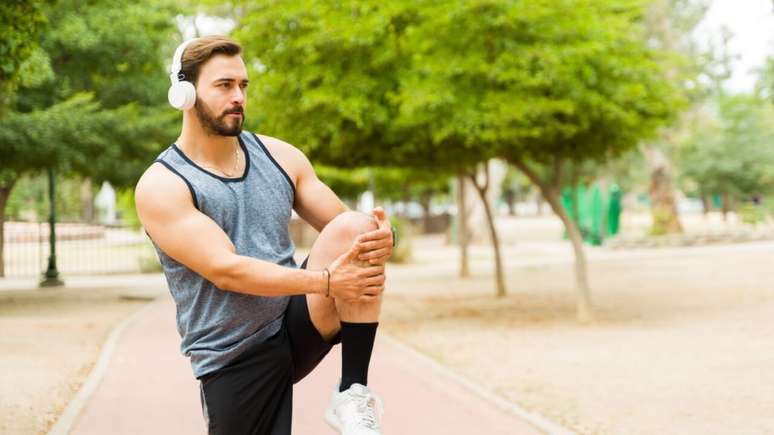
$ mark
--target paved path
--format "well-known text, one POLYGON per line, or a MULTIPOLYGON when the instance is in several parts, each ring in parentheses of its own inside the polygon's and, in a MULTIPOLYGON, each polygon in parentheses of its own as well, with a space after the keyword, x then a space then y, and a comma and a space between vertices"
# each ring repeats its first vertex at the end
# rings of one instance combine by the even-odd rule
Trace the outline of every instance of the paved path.
MULTIPOLYGON (((193 377, 189 363, 178 351, 180 340, 174 324, 174 304, 170 297, 162 297, 146 309, 121 335, 104 376, 77 418, 70 433, 76 435, 167 434, 205 434, 204 425, 199 401, 198 384, 193 377)), ((537 434, 541 433, 523 420, 493 405, 424 363, 419 357, 388 340, 377 338, 369 378, 369 385, 383 397, 385 406, 383 423, 384 433, 392 435, 426 434, 461 435, 537 434)), ((337 346, 313 373, 295 387, 293 434, 318 435, 335 434, 324 422, 322 416, 334 384, 339 374, 340 356, 337 346)))

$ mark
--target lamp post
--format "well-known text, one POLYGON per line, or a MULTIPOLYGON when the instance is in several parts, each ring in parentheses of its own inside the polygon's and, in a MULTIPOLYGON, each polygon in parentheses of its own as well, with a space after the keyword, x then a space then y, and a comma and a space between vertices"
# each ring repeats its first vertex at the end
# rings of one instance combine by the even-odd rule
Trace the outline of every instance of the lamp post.
POLYGON ((49 217, 49 241, 50 251, 47 269, 43 276, 43 280, 39 284, 40 287, 54 287, 64 285, 64 282, 60 279, 56 264, 56 240, 55 223, 56 219, 55 204, 55 178, 53 168, 48 168, 49 194, 49 206, 50 210, 49 217))

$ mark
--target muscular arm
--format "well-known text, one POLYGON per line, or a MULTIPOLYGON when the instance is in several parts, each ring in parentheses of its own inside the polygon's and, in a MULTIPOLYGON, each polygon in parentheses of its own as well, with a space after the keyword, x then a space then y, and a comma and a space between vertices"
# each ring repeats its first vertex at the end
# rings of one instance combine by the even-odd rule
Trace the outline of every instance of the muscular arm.
MULTIPOLYGON (((307 157, 298 149, 280 140, 267 136, 259 136, 272 154, 293 180, 296 187, 296 195, 294 207, 299 216, 320 232, 334 217, 347 210, 347 207, 328 186, 318 179, 312 166, 307 157)), ((393 239, 390 229, 390 223, 380 206, 373 210, 379 229, 362 235, 360 239, 362 251, 357 259, 376 264, 384 264, 391 255, 393 239)))
POLYGON ((261 139, 273 155, 294 181, 296 192, 294 209, 298 215, 312 226, 319 232, 332 220, 340 214, 348 210, 347 206, 343 203, 333 191, 318 178, 308 158, 299 150, 291 145, 273 137, 261 135, 261 139))
POLYGON ((227 235, 215 222, 195 208, 189 191, 183 180, 158 163, 154 163, 143 175, 136 186, 135 197, 138 215, 145 229, 155 243, 169 256, 202 276, 221 289, 250 294, 272 296, 312 293, 325 293, 327 284, 321 272, 283 267, 276 264, 237 254, 234 246, 227 235))

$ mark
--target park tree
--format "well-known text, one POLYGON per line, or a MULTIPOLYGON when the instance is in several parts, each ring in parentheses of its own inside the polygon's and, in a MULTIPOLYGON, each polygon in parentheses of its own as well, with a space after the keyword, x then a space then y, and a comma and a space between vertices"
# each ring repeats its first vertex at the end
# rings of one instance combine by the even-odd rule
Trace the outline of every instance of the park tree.
MULTIPOLYGON (((403 1, 389 2, 364 1, 328 2, 307 0, 296 2, 280 1, 266 2, 241 11, 237 38, 244 42, 246 58, 255 60, 253 67, 260 84, 250 97, 261 109, 256 121, 265 130, 300 146, 313 161, 339 167, 375 166, 382 167, 433 168, 445 174, 461 174, 467 178, 475 173, 476 165, 489 157, 485 148, 466 142, 464 136, 432 137, 435 132, 413 129, 411 123, 401 123, 398 112, 402 103, 395 97, 400 94, 401 80, 412 77, 407 71, 422 65, 412 61, 414 46, 404 40, 408 31, 417 24, 424 3, 403 1)), ((504 294, 504 280, 498 279, 499 294, 504 294)))
POLYGON ((755 88, 757 93, 761 98, 766 99, 771 103, 774 104, 774 55, 767 58, 764 64, 759 70, 759 76, 755 88))
POLYGON ((39 46, 38 41, 41 34, 47 27, 47 18, 44 10, 49 1, 9 0, 0 4, 0 32, 3 36, 0 40, 0 88, 0 118, 4 115, 13 99, 13 95, 20 85, 30 85, 40 80, 46 73, 45 64, 42 60, 43 54, 39 46))
POLYGON ((677 209, 674 180, 677 174, 672 162, 679 157, 681 140, 701 116, 706 100, 721 91, 723 81, 730 77, 732 56, 728 47, 732 34, 724 27, 715 37, 700 45, 695 36, 695 29, 703 19, 710 5, 710 0, 654 0, 648 5, 646 17, 646 36, 649 44, 669 55, 664 61, 667 71, 667 79, 677 85, 676 90, 686 102, 686 107, 671 125, 660 130, 658 136, 641 144, 641 149, 650 172, 649 192, 653 222, 651 233, 662 234, 682 231, 677 209))
POLYGON ((374 196, 381 201, 400 202, 407 203, 411 201, 417 201, 422 208, 423 228, 426 232, 430 228, 431 208, 433 196, 449 194, 449 179, 452 174, 436 171, 431 168, 426 169, 404 168, 377 168, 373 173, 374 196))
POLYGON ((694 129, 685 139, 680 148, 680 166, 685 177, 694 182, 700 194, 704 198, 715 195, 721 196, 724 215, 733 208, 733 204, 742 201, 748 201, 755 197, 762 197, 774 193, 774 108, 755 95, 731 95, 721 94, 714 99, 715 111, 707 111, 704 118, 696 122, 694 129))
POLYGON ((340 169, 335 167, 316 164, 314 166, 316 175, 341 198, 346 202, 352 204, 356 203, 361 194, 369 190, 370 184, 370 176, 368 168, 350 169, 340 169))
MULTIPOLYGON (((174 137, 174 113, 164 107, 166 89, 165 54, 174 48, 174 36, 177 32, 172 17, 173 3, 163 2, 152 8, 143 3, 129 3, 113 0, 86 3, 75 0, 61 0, 57 2, 45 2, 33 11, 44 14, 34 23, 48 22, 48 27, 38 35, 39 44, 28 58, 34 61, 35 80, 17 83, 12 94, 5 95, 6 109, 0 120, 0 224, 3 228, 5 201, 19 176, 51 169, 65 175, 79 175, 99 181, 107 180, 120 187, 132 185, 156 153, 174 137)), ((22 6, 3 10, 11 20, 25 21, 30 11, 22 6)))
MULTIPOLYGON (((576 252, 580 318, 590 318, 591 306, 580 235, 557 199, 567 161, 607 158, 632 147, 669 119, 675 106, 674 92, 659 65, 658 53, 646 46, 642 27, 643 11, 639 2, 624 2, 611 6, 601 1, 568 0, 561 2, 450 2, 279 2, 265 3, 243 13, 238 38, 246 42, 246 56, 258 57, 254 64, 261 86, 253 98, 262 108, 259 121, 263 127, 297 143, 313 158, 335 166, 394 165, 441 168, 472 180, 480 193, 487 185, 485 161, 498 155, 507 159, 534 182, 566 225, 576 252)), ((502 274, 496 271, 499 294, 505 294, 502 274)), ((486 204, 490 227, 494 229, 491 208, 486 204)), ((497 238, 493 230, 493 244, 497 255, 497 238)))
MULTIPOLYGON (((0 32, 3 36, 0 40, 0 106, 0 124, 10 115, 9 111, 16 91, 20 86, 31 86, 45 79, 50 72, 45 61, 45 56, 38 44, 39 36, 46 28, 47 21, 44 9, 48 2, 42 1, 11 0, 0 4, 0 32)), ((6 168, 11 157, 0 150, 0 277, 4 276, 3 242, 4 236, 5 207, 18 177, 15 173, 6 168)))
POLYGON ((434 143, 444 148, 456 138, 473 149, 483 145, 518 168, 535 184, 565 226, 575 252, 579 320, 586 321, 593 316, 581 234, 559 200, 560 189, 568 180, 567 167, 586 161, 602 161, 635 147, 640 141, 654 135, 658 127, 672 118, 677 101, 673 96, 674 90, 660 65, 660 53, 646 46, 642 24, 644 12, 639 2, 619 2, 614 5, 604 1, 547 1, 501 2, 496 1, 428 3, 420 25, 411 30, 406 46, 415 47, 411 77, 403 80, 401 92, 403 122, 417 129, 429 129, 434 143))

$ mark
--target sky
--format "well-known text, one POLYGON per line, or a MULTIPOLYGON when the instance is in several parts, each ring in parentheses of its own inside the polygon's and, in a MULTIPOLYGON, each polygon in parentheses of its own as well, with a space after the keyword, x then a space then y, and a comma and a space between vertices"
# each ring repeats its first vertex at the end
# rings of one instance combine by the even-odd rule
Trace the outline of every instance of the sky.
POLYGON ((767 56, 774 56, 774 2, 770 0, 714 0, 704 19, 695 31, 695 37, 700 41, 718 37, 720 28, 725 25, 733 35, 729 47, 732 55, 739 56, 732 64, 733 76, 724 84, 729 92, 750 92, 754 87, 757 76, 753 70, 763 64, 767 56))

